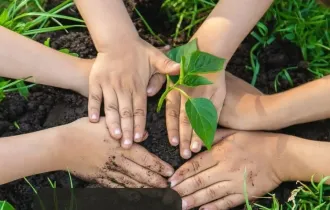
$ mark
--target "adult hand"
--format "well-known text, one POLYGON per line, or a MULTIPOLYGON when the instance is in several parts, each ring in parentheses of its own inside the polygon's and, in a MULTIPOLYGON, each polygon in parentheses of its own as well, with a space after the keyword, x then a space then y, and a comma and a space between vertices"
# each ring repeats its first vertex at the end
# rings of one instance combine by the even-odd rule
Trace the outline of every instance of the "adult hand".
POLYGON ((106 123, 112 137, 116 139, 121 139, 121 145, 125 148, 130 148, 133 142, 133 137, 136 142, 141 142, 145 130, 146 120, 146 105, 149 80, 158 73, 174 75, 179 73, 180 65, 169 59, 161 51, 139 38, 131 38, 123 43, 119 43, 107 51, 99 52, 92 68, 89 80, 89 103, 88 107, 89 113, 89 118, 91 122, 98 122, 102 98, 104 98, 104 106, 106 117, 106 123))
MULTIPOLYGON (((183 158, 187 159, 191 157, 191 151, 195 152, 199 152, 202 146, 202 142, 193 130, 189 121, 185 108, 185 104, 187 100, 184 96, 181 96, 179 92, 173 90, 167 95, 166 102, 166 122, 168 133, 169 140, 171 145, 176 146, 180 143, 180 153, 183 158)), ((181 87, 187 94, 193 98, 203 97, 211 100, 216 107, 218 116, 220 114, 225 97, 226 93, 225 76, 225 72, 223 71, 219 74, 210 74, 206 76, 209 80, 213 82, 213 85, 200 86, 192 88, 181 87)))
MULTIPOLYGON (((128 187, 132 188, 149 187, 167 187, 167 180, 163 176, 167 177, 172 175, 174 170, 171 166, 149 152, 140 145, 134 144, 130 150, 123 149, 118 141, 110 137, 106 128, 104 118, 100 119, 101 123, 94 124, 89 122, 87 118, 83 118, 62 127, 66 131, 63 133, 68 133, 71 135, 64 135, 63 140, 63 145, 65 157, 65 161, 69 170, 75 175, 85 180, 96 182, 107 187, 128 187)), ((146 134, 143 138, 147 138, 146 134)))
POLYGON ((248 132, 228 130, 218 130, 215 138, 218 143, 214 145, 211 151, 206 151, 199 154, 179 168, 169 180, 173 189, 177 191, 183 198, 183 209, 190 209, 194 207, 203 206, 199 209, 209 210, 230 209, 244 202, 244 194, 243 187, 244 181, 246 181, 248 196, 251 199, 261 196, 277 187, 284 179, 281 175, 280 170, 281 166, 280 158, 286 143, 286 135, 266 133, 248 132), (246 169, 246 180, 244 177, 246 169))

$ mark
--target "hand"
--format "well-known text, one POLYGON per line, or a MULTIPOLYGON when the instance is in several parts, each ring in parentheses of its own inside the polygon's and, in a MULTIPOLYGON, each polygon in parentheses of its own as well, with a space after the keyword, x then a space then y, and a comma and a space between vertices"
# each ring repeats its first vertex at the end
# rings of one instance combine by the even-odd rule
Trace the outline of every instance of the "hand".
MULTIPOLYGON (((87 118, 83 118, 72 123, 61 127, 65 129, 63 141, 64 154, 66 154, 65 162, 69 170, 75 175, 87 181, 96 182, 106 187, 128 187, 132 188, 151 187, 167 187, 167 180, 161 176, 172 176, 174 169, 170 165, 164 162, 141 146, 133 143, 131 150, 122 149, 119 142, 110 137, 106 128, 104 119, 102 118, 100 123, 94 124, 89 122, 87 118), (71 135, 66 136, 67 132, 71 135)), ((148 137, 145 134, 144 138, 148 137)))
MULTIPOLYGON (((181 96, 179 92, 173 90, 167 95, 166 102, 166 122, 168 133, 169 140, 171 145, 176 146, 180 143, 180 153, 183 158, 188 159, 191 157, 191 151, 195 152, 199 152, 202 146, 202 142, 198 136, 193 131, 185 110, 185 104, 187 100, 184 96, 181 96)), ((201 97, 210 99, 216 107, 218 115, 220 114, 225 96, 226 92, 225 78, 224 71, 219 74, 210 74, 206 76, 206 77, 215 84, 204 86, 195 87, 193 88, 181 87, 187 94, 193 98, 201 97)))
POLYGON ((104 106, 106 117, 106 123, 112 137, 116 139, 121 139, 121 145, 125 148, 130 148, 134 139, 137 143, 141 141, 145 130, 146 118, 146 113, 147 87, 151 78, 159 73, 168 74, 179 74, 180 65, 170 60, 159 50, 139 38, 137 40, 133 39, 119 43, 107 52, 99 52, 91 71, 89 82, 89 105, 88 103, 89 118, 91 122, 98 122, 102 98, 103 95, 104 99, 104 106))
POLYGON ((183 198, 183 209, 190 209, 194 207, 203 206, 199 209, 212 210, 229 209, 241 204, 244 202, 244 194, 243 190, 244 178, 244 173, 246 169, 246 178, 247 190, 249 199, 253 199, 266 193, 276 188, 285 179, 281 176, 280 168, 286 168, 284 162, 278 162, 286 144, 286 135, 266 133, 247 132, 228 130, 218 130, 216 136, 216 140, 220 142, 214 145, 211 151, 206 151, 198 155, 181 166, 169 180, 173 189, 177 191, 183 198))

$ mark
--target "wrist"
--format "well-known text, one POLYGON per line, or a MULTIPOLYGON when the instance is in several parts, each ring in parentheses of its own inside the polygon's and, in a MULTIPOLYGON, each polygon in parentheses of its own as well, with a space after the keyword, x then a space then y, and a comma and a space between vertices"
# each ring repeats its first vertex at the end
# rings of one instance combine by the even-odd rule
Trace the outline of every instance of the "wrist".
POLYGON ((136 42, 142 41, 138 33, 135 29, 133 30, 127 30, 121 33, 118 33, 112 36, 108 36, 107 38, 97 39, 95 39, 95 46, 99 54, 100 53, 111 53, 121 51, 124 49, 130 48, 134 46, 136 42))
POLYGON ((314 175, 314 182, 318 182, 325 176, 330 176, 330 170, 327 166, 330 156, 328 151, 330 150, 330 146, 329 142, 323 142, 304 139, 292 136, 287 136, 282 141, 277 147, 276 170, 280 177, 281 181, 310 181, 314 175))

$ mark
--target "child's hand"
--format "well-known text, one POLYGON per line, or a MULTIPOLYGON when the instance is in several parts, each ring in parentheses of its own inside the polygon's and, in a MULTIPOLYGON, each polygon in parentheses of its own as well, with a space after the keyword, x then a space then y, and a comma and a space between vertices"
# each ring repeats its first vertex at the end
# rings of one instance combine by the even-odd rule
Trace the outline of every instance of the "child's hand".
POLYGON ((141 141, 145 130, 146 120, 147 87, 152 76, 158 73, 169 74, 178 74, 180 69, 180 65, 169 59, 159 50, 139 38, 130 40, 124 43, 120 43, 112 48, 104 52, 99 52, 92 68, 89 80, 89 102, 88 106, 89 118, 91 122, 97 122, 99 121, 102 98, 104 98, 104 109, 106 117, 106 123, 112 137, 116 139, 121 139, 121 145, 125 148, 130 148, 134 139, 137 143, 141 141))

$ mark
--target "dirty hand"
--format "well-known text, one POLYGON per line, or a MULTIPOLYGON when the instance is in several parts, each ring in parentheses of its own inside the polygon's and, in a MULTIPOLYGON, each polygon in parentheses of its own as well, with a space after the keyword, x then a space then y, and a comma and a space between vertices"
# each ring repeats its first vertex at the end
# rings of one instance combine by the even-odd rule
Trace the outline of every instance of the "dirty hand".
POLYGON ((132 38, 119 45, 117 45, 105 52, 99 52, 92 68, 89 80, 89 102, 88 106, 89 118, 91 122, 97 122, 99 121, 102 98, 104 98, 104 109, 106 117, 106 123, 112 137, 116 139, 121 139, 121 145, 125 148, 130 148, 133 142, 133 137, 136 142, 141 142, 145 130, 146 118, 147 87, 151 78, 158 73, 169 74, 179 74, 180 65, 169 59, 161 51, 139 38, 132 38))
MULTIPOLYGON (((193 131, 190 122, 186 113, 185 106, 187 99, 183 96, 177 91, 173 90, 167 95, 166 102, 166 125, 167 127, 169 140, 171 145, 176 146, 180 143, 180 153, 183 158, 188 159, 191 157, 191 151, 195 152, 199 152, 202 146, 202 142, 198 136, 193 131)), ((225 71, 220 72, 220 73, 204 75, 204 76, 214 83, 211 85, 200 86, 191 88, 185 87, 179 87, 182 89, 190 96, 193 98, 198 98, 200 97, 210 99, 213 103, 217 110, 218 116, 220 114, 225 96, 226 92, 225 77, 224 75, 225 71)))
MULTIPOLYGON (((63 138, 63 147, 67 150, 62 154, 66 154, 66 161, 68 169, 75 175, 87 181, 95 182, 107 187, 128 187, 132 188, 151 187, 163 188, 167 186, 167 180, 163 176, 169 177, 173 174, 174 170, 170 165, 164 162, 141 146, 133 143, 131 150, 122 149, 118 141, 110 137, 106 128, 104 118, 99 119, 102 123, 93 124, 89 122, 87 118, 83 118, 62 127, 71 135, 63 138)), ((141 138, 147 138, 146 134, 141 138)))
POLYGON ((177 191, 183 198, 182 203, 184 209, 190 209, 194 207, 203 206, 199 209, 212 210, 229 209, 241 204, 244 202, 244 195, 243 188, 245 171, 246 169, 246 182, 249 199, 253 199, 257 196, 261 196, 277 187, 281 183, 284 178, 280 177, 279 169, 282 163, 277 162, 283 151, 278 151, 279 148, 285 148, 286 140, 286 135, 266 133, 248 132, 221 129, 217 131, 215 140, 220 142, 214 145, 211 151, 206 151, 199 154, 179 168, 169 180, 173 189, 177 191))

